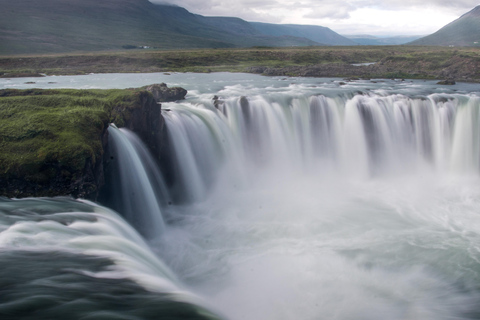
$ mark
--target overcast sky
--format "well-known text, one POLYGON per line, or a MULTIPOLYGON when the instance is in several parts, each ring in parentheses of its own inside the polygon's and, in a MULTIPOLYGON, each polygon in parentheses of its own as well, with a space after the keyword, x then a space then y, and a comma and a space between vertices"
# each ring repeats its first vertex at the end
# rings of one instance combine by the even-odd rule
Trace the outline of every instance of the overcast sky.
MULTIPOLYGON (((248 21, 289 24, 307 24, 325 26, 340 34, 402 35, 426 35, 434 32, 480 4, 480 0, 352 0, 348 1, 328 0, 300 0, 296 1, 280 0, 179 0, 172 1, 166 1, 185 8, 193 13, 209 16, 236 16, 248 21)), ((149 0, 153 2, 165 2, 165 0, 149 0)))

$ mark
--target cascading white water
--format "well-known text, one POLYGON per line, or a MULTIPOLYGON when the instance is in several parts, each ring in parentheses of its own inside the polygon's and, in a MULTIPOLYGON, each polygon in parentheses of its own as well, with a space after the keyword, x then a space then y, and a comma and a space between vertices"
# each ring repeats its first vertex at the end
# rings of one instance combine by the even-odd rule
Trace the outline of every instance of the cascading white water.
POLYGON ((202 319, 219 319, 202 305, 201 299, 184 289, 177 278, 161 260, 155 256, 141 236, 117 214, 109 209, 87 201, 80 201, 66 198, 36 198, 12 200, 0 197, 0 260, 2 267, 0 273, 0 319, 147 319, 154 315, 169 318, 191 317, 202 319))
POLYGON ((480 97, 473 95, 449 94, 433 94, 425 96, 364 92, 360 94, 334 96, 316 95, 307 96, 263 95, 226 97, 216 110, 210 102, 169 104, 165 116, 176 158, 181 159, 182 178, 189 194, 197 194, 196 201, 169 209, 173 221, 164 238, 154 246, 181 278, 209 299, 231 319, 433 319, 476 318, 479 312, 476 306, 480 298, 480 217, 475 213, 480 209, 478 136, 480 97), (230 168, 218 172, 212 168, 230 168), (218 142, 234 144, 228 147, 218 142))
POLYGON ((176 182, 172 188, 184 200, 192 202, 204 199, 207 195, 210 187, 220 173, 229 174, 238 169, 237 173, 244 171, 238 163, 239 151, 237 147, 238 142, 232 133, 225 117, 207 109, 197 109, 179 105, 175 110, 163 113, 167 124, 168 135, 171 140, 171 155, 176 161, 176 182))
MULTIPOLYGON (((111 156, 127 161, 126 171, 140 170, 128 179, 138 179, 143 187, 141 205, 125 215, 139 230, 160 217, 159 208, 167 222, 160 230, 147 228, 148 243, 186 286, 206 300, 229 319, 306 319, 478 319, 480 314, 480 168, 479 123, 480 93, 477 85, 459 84, 449 87, 440 87, 430 81, 355 81, 344 84, 340 79, 268 78, 250 74, 95 75, 65 78, 68 86, 84 87, 99 86, 133 87, 161 81, 187 88, 189 93, 185 102, 163 104, 173 165, 169 192, 163 191, 158 178, 152 180, 147 155, 127 132, 109 129, 118 135, 124 150, 111 156), (218 110, 211 99, 215 94, 219 97, 218 110), (144 207, 142 202, 151 200, 155 203, 144 207)), ((77 310, 85 311, 85 299, 95 306, 86 316, 154 318, 173 309, 178 319, 188 303, 169 308, 177 299, 147 298, 149 307, 162 303, 160 308, 144 308, 145 289, 130 290, 130 279, 153 292, 165 290, 168 297, 176 296, 177 285, 130 230, 108 214, 73 213, 45 214, 41 200, 35 207, 19 204, 17 209, 1 213, 6 204, 0 201, 0 240, 7 250, 1 250, 2 270, 12 270, 11 265, 22 266, 31 295, 18 295, 24 287, 12 291, 9 283, 0 287, 14 303, 0 303, 0 316, 18 306, 30 305, 30 296, 41 299, 45 312, 73 310, 63 318, 79 318, 77 310), (48 256, 42 253, 42 242, 50 249, 62 249, 62 256, 53 265, 71 261, 42 275, 30 261, 48 256), (103 310, 120 292, 122 304, 113 300, 113 309, 127 308, 111 316, 103 310), (43 292, 47 287, 60 296, 54 310, 43 292), (107 299, 97 306, 97 288, 108 291, 107 299), (118 275, 120 270, 122 286, 104 279, 118 275), (66 303, 63 297, 73 290, 76 295, 66 303), (99 256, 110 258, 110 262, 96 260, 99 256), (162 281, 173 284, 173 288, 161 285, 162 281), (23 248, 30 253, 26 257, 20 252, 23 248), (79 272, 80 280, 70 281, 79 272)), ((134 183, 113 183, 117 186, 132 187, 127 193, 140 190, 134 183)), ((22 87, 25 81, 12 79, 6 85, 22 87)), ((49 77, 35 80, 50 88, 49 77)), ((61 86, 63 80, 59 77, 54 80, 61 86)), ((191 314, 199 316, 196 306, 191 314)))
POLYGON ((125 218, 147 238, 152 238, 161 235, 165 228, 161 210, 161 200, 165 201, 169 196, 160 174, 155 165, 153 160, 140 139, 126 129, 118 129, 112 126, 109 129, 109 142, 112 150, 113 158, 112 165, 117 166, 112 171, 110 179, 111 188, 115 190, 112 197, 115 199, 115 206, 117 210, 123 214, 125 218))
POLYGON ((187 104, 174 106, 172 110, 164 113, 175 155, 179 162, 180 174, 183 181, 188 180, 189 186, 183 186, 189 193, 196 194, 191 199, 202 199, 205 195, 206 183, 221 165, 234 162, 238 170, 262 168, 262 170, 303 171, 333 170, 344 175, 352 175, 365 178, 379 175, 401 173, 429 169, 438 172, 469 173, 478 172, 480 160, 478 143, 479 125, 478 113, 479 97, 457 95, 436 95, 414 98, 402 95, 359 94, 350 98, 315 96, 304 98, 269 100, 262 96, 229 98, 222 103, 219 110, 187 104))

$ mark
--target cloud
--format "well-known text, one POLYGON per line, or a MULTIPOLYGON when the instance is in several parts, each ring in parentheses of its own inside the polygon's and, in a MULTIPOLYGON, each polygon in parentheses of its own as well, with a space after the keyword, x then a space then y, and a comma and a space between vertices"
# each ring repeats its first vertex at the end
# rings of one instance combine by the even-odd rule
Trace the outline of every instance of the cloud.
MULTIPOLYGON (((358 33, 357 30, 363 33, 378 34, 428 34, 433 32, 472 9, 478 4, 477 0, 381 0, 349 0, 345 1, 327 0, 295 0, 294 2, 286 0, 201 0, 175 0, 175 5, 183 7, 193 13, 209 16, 232 16, 241 18, 248 21, 253 21, 273 23, 308 24, 326 26, 339 33, 358 33)), ((149 0, 154 2, 174 0, 149 0)))
MULTIPOLYGON (((196 0, 170 0, 174 4, 188 9, 195 13, 203 12, 211 15, 217 12, 221 12, 225 13, 229 16, 237 16, 236 10, 240 9, 242 13, 261 11, 274 8, 279 9, 293 9, 291 8, 301 9, 310 8, 314 11, 325 7, 327 12, 331 12, 336 6, 343 12, 347 9, 347 13, 362 8, 373 8, 385 10, 405 10, 429 7, 449 9, 455 9, 467 11, 478 5, 478 0, 392 0, 385 1, 375 0, 353 0, 347 1, 317 0, 298 0, 294 2, 283 0, 237 0, 233 1, 229 0, 204 0, 200 1, 196 0)), ((150 0, 153 2, 168 2, 169 0, 150 0)))
POLYGON ((334 1, 332 2, 328 2, 324 1, 326 2, 322 2, 322 5, 309 6, 309 13, 303 15, 303 18, 310 19, 319 19, 323 18, 336 19, 349 19, 351 16, 351 12, 352 12, 358 9, 351 5, 346 2, 340 3, 334 1))
POLYGON ((283 17, 272 13, 271 15, 272 10, 283 7, 276 0, 268 0, 264 1, 260 0, 240 0, 236 1, 222 0, 204 0, 200 1, 196 0, 180 0, 173 2, 170 0, 149 0, 154 3, 168 3, 183 7, 193 13, 208 16, 223 16, 238 17, 250 21, 260 21, 265 22, 280 23, 283 17))

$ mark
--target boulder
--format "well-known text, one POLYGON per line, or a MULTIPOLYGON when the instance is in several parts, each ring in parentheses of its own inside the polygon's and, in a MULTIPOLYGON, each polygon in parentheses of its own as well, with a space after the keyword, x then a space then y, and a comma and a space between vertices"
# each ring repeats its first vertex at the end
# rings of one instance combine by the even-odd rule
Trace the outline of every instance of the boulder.
POLYGON ((446 79, 448 80, 445 80, 437 82, 438 85, 454 85, 456 84, 455 80, 451 79, 446 79))
POLYGON ((157 102, 170 102, 184 99, 188 91, 183 88, 179 87, 175 87, 169 88, 164 82, 159 84, 154 84, 143 87, 142 88, 152 93, 152 94, 157 102))

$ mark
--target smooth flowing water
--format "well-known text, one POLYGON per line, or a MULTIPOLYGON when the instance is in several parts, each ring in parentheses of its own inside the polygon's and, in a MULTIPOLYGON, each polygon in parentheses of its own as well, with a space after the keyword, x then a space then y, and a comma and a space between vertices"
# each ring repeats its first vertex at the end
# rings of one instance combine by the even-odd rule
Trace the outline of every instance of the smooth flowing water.
MULTIPOLYGON (((185 101, 163 104, 171 155, 177 161, 169 173, 171 182, 164 183, 140 141, 127 130, 109 129, 119 157, 117 186, 122 214, 147 240, 142 239, 112 211, 90 203, 82 204, 82 214, 57 213, 46 218, 41 209, 44 202, 59 201, 75 207, 66 199, 3 200, 0 204, 6 223, 0 235, 9 263, 35 269, 38 263, 24 263, 31 252, 45 258, 51 250, 82 257, 73 269, 94 279, 128 279, 137 286, 139 297, 155 297, 160 292, 167 296, 162 301, 174 307, 189 306, 193 313, 208 317, 207 309, 227 319, 480 319, 480 92, 478 85, 467 84, 445 87, 422 81, 354 81, 343 85, 340 79, 270 78, 241 74, 150 74, 146 75, 94 75, 75 77, 53 77, 37 80, 36 87, 133 87, 159 82, 182 86, 190 91, 185 101), (32 238, 16 230, 26 224, 31 228, 44 228, 32 238), (84 262, 88 259, 106 259, 110 262, 84 262), (9 235, 14 231, 23 236, 18 238, 9 235)), ((18 88, 32 86, 16 80, 2 80, 2 87, 18 88)), ((137 310, 134 316, 148 318, 134 300, 126 309, 137 310)), ((53 287, 60 296, 68 288, 61 278, 53 287)), ((116 310, 113 306, 99 305, 98 310, 116 310)), ((30 298, 40 296, 31 290, 30 298)))

